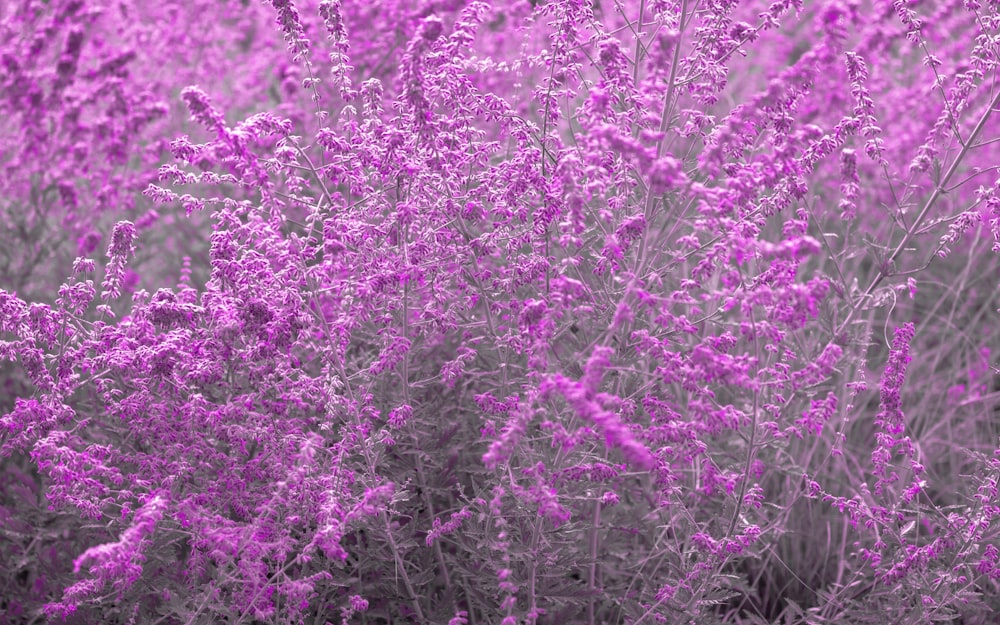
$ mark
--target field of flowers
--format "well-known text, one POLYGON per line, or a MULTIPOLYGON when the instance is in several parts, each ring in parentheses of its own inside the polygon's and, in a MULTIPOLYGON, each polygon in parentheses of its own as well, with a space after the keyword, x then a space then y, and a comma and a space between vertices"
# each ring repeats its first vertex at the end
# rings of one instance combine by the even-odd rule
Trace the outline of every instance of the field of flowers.
POLYGON ((0 0, 0 624, 259 625, 685 625, 996 624, 1000 613, 1000 0, 0 0))

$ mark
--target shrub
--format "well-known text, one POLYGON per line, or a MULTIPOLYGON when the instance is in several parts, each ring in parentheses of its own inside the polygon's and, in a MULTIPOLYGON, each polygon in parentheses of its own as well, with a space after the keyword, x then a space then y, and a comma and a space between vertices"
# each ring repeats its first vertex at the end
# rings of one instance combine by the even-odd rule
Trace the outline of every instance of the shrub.
MULTIPOLYGON (((139 220, 115 219, 98 279, 94 236, 72 264, 73 275, 42 301, 23 296, 14 283, 0 297, 4 358, 18 361, 26 380, 2 423, 9 475, 25 475, 27 458, 45 479, 43 491, 27 476, 4 497, 45 495, 50 510, 83 518, 72 561, 42 563, 60 593, 21 592, 7 613, 101 622, 558 623, 720 623, 987 622, 996 611, 999 454, 991 381, 996 303, 986 281, 1000 234, 995 160, 997 4, 841 1, 590 3, 576 1, 420 4, 271 0, 217 26, 229 42, 205 65, 167 77, 195 128, 126 170, 147 201, 200 227, 148 238, 139 220), (261 30, 265 8, 287 46, 281 95, 223 69, 225 55, 278 64, 261 30), (129 265, 151 244, 148 259, 189 254, 172 288, 130 285, 129 265), (203 257, 189 247, 197 234, 210 245, 203 257)), ((0 510, 17 527, 8 559, 23 558, 59 535, 24 525, 46 513, 23 505, 0 510)), ((16 25, 46 16, 57 31, 83 4, 28 4, 8 19, 16 25)), ((79 32, 71 28, 55 75, 68 75, 79 32)), ((208 15, 230 16, 236 4, 197 6, 208 15)), ((66 107, 57 77, 47 98, 66 107)), ((27 182, 9 200, 29 202, 27 182)), ((35 245, 23 232, 11 244, 35 245)))

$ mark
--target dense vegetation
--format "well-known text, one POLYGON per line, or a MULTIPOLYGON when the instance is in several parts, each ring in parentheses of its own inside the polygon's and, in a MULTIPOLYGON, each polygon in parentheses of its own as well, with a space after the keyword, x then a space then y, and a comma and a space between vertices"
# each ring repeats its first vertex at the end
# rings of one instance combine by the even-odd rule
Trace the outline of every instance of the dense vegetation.
POLYGON ((994 382, 1000 334, 996 252, 1000 251, 1000 2, 971 0, 412 0, 118 0, 0 0, 0 576, 0 623, 332 623, 436 625, 994 623, 1000 616, 1000 391, 994 382))

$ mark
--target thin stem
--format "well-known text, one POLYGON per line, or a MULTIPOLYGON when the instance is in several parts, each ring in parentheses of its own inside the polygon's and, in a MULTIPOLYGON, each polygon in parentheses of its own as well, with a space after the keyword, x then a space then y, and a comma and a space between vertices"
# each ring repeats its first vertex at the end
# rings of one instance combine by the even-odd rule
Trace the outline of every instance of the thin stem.
POLYGON ((599 531, 601 515, 601 501, 597 500, 593 502, 592 520, 590 532, 590 560, 588 576, 588 589, 589 593, 587 610, 588 618, 588 625, 595 625, 595 608, 597 568, 597 560, 599 544, 599 531))
POLYGON ((645 4, 645 0, 640 0, 639 14, 637 24, 637 30, 634 30, 636 41, 634 57, 633 74, 633 85, 638 85, 638 79, 640 60, 640 54, 642 50, 642 42, 641 38, 642 32, 642 26, 644 22, 645 4))

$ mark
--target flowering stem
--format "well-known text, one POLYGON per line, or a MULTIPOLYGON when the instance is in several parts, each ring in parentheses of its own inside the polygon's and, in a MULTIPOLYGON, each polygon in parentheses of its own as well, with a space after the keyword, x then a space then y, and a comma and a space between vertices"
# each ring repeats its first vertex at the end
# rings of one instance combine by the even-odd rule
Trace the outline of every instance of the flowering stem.
POLYGON ((962 144, 962 148, 943 177, 936 185, 930 196, 921 209, 914 222, 905 234, 903 238, 879 269, 877 274, 864 293, 857 301, 849 312, 846 318, 837 329, 836 335, 839 336, 851 322, 865 301, 869 299, 882 280, 890 275, 889 270, 890 265, 902 252, 909 243, 940 196, 946 193, 945 187, 957 171, 964 158, 971 150, 978 136, 984 127, 994 109, 1000 104, 1000 91, 998 91, 984 112, 967 140, 962 144))
MULTIPOLYGON (((657 143, 656 159, 661 158, 664 146, 665 134, 669 124, 675 90, 675 82, 678 69, 682 37, 687 10, 687 0, 683 0, 679 20, 679 33, 674 45, 671 67, 667 90, 663 103, 659 128, 659 132, 664 135, 657 143)), ((655 196, 651 188, 647 188, 646 200, 643 213, 646 223, 650 223, 653 208, 655 204, 655 196)), ((637 259, 644 259, 647 235, 640 238, 637 259)), ((640 22, 639 27, 641 32, 642 22, 642 14, 640 9, 640 22)), ((639 33, 636 34, 637 42, 639 41, 639 33)), ((638 67, 638 57, 635 65, 638 67)))
MULTIPOLYGON (((742 510, 743 500, 746 494, 756 441, 756 430, 759 405, 760 390, 755 388, 753 396, 753 404, 747 450, 743 472, 741 478, 740 488, 734 512, 725 536, 727 540, 732 537, 742 510)), ((752 306, 749 311, 754 340, 755 358, 759 370, 760 364, 759 338, 752 306)), ((755 378, 760 378, 758 373, 755 378)))
MULTIPOLYGON (((428 514, 432 521, 436 516, 436 512, 427 482, 421 454, 417 453, 415 457, 416 472, 422 495, 428 514)), ((409 370, 410 355, 408 351, 404 356, 402 363, 403 389, 404 403, 411 406, 409 370)), ((439 540, 434 542, 435 555, 441 570, 446 589, 451 590, 451 580, 439 540)), ((409 341, 409 287, 410 281, 408 278, 404 284, 403 311, 403 337, 409 341)), ((409 265, 408 247, 409 223, 402 227, 400 241, 404 251, 404 262, 409 265)), ((414 442, 420 445, 411 421, 408 425, 408 429, 414 442)))

